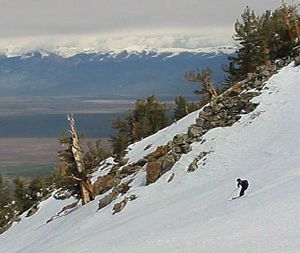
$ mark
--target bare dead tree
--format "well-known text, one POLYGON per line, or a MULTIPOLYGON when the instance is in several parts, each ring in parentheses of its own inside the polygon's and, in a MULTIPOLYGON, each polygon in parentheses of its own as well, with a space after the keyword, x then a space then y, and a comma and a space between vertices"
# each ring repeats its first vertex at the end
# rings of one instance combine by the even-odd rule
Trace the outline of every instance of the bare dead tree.
POLYGON ((299 21, 296 14, 297 14, 297 7, 299 7, 294 4, 294 0, 289 6, 284 0, 282 0, 282 8, 284 15, 284 19, 287 27, 290 40, 294 41, 296 38, 299 44, 300 41, 300 26, 299 21))
POLYGON ((76 129, 75 125, 75 121, 73 117, 69 115, 68 119, 70 127, 69 133, 70 132, 72 140, 72 151, 74 159, 76 164, 77 170, 79 175, 83 176, 79 178, 73 176, 73 179, 78 181, 79 182, 81 195, 82 203, 84 205, 94 199, 94 195, 93 188, 91 182, 90 177, 85 171, 85 169, 84 158, 79 139, 76 129))
POLYGON ((211 79, 212 71, 210 68, 199 70, 186 73, 185 78, 189 81, 200 83, 201 87, 201 90, 195 90, 194 93, 199 94, 201 94, 205 96, 209 96, 210 104, 213 108, 216 104, 218 94, 213 84, 211 79))

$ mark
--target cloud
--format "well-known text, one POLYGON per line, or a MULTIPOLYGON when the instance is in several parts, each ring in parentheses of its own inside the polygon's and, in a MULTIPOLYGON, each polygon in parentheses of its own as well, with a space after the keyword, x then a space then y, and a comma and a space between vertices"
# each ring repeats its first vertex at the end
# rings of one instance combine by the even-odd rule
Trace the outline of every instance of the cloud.
POLYGON ((115 32, 127 31, 133 29, 142 30, 151 27, 157 29, 161 27, 167 27, 175 29, 179 28, 188 27, 192 29, 200 29, 206 27, 232 27, 235 19, 239 17, 243 9, 248 5, 259 12, 266 9, 272 9, 280 5, 281 0, 211 0, 119 0, 24 0, 0 0, 0 37, 14 37, 35 36, 85 34, 115 32))
POLYGON ((7 38, 0 40, 0 46, 2 53, 9 55, 17 55, 38 50, 50 51, 68 55, 69 56, 81 52, 118 51, 126 49, 129 50, 140 50, 152 48, 161 49, 177 48, 178 49, 193 49, 211 47, 215 47, 233 44, 232 38, 233 30, 231 29, 217 27, 219 28, 201 29, 203 30, 184 29, 180 30, 160 29, 158 32, 153 29, 148 29, 147 32, 143 31, 133 30, 131 32, 121 33, 111 33, 99 34, 64 36, 53 35, 49 36, 39 36, 16 38, 7 38))

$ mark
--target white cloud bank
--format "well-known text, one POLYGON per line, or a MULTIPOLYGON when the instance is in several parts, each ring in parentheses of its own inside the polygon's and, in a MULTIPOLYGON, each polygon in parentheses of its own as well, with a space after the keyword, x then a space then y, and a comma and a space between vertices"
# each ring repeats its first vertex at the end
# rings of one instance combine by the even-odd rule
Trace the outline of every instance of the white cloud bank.
POLYGON ((207 29, 201 31, 184 29, 173 31, 167 29, 165 30, 155 31, 148 28, 147 33, 138 31, 133 31, 125 33, 114 33, 83 35, 53 36, 12 38, 0 39, 0 53, 8 55, 17 55, 39 50, 59 53, 65 56, 69 56, 81 52, 103 52, 127 50, 134 51, 140 51, 146 49, 158 49, 165 50, 169 49, 188 50, 192 50, 202 48, 226 46, 232 45, 233 43, 232 37, 233 31, 232 29, 218 27, 207 29))

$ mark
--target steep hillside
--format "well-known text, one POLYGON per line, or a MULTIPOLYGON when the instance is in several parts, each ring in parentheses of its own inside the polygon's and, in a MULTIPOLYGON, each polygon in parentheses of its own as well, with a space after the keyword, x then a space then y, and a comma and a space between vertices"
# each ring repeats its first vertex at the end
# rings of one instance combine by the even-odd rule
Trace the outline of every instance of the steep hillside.
MULTIPOLYGON (((10 229, 0 236, 0 252, 109 252, 113 253, 128 252, 132 253, 139 252, 190 252, 213 253, 217 252, 244 253, 296 253, 300 251, 300 199, 299 195, 300 119, 300 68, 291 64, 269 79, 264 86, 258 85, 252 89, 233 96, 234 100, 229 108, 226 122, 218 119, 212 122, 217 123, 204 128, 200 139, 190 125, 194 123, 200 125, 199 114, 203 116, 211 111, 207 108, 193 113, 158 133, 130 146, 127 156, 126 166, 116 166, 116 171, 134 169, 129 164, 140 166, 138 170, 130 172, 120 181, 129 184, 130 188, 124 195, 118 194, 110 204, 104 205, 103 201, 104 197, 113 194, 114 190, 104 191, 92 202, 84 206, 79 206, 55 216, 66 205, 72 203, 73 199, 57 200, 52 197, 41 203, 38 212, 29 218, 24 217, 10 229), (171 168, 160 176, 155 183, 150 182, 148 177, 150 157, 157 147, 178 139, 178 135, 188 132, 196 137, 188 146, 180 145, 184 150, 171 168), (250 185, 245 197, 231 201, 229 194, 234 190, 237 177, 249 179, 250 185), (122 211, 112 216, 112 210, 116 203, 120 203, 127 197, 128 203, 122 211), (236 103, 241 105, 240 110, 231 115, 236 103), (102 200, 103 208, 99 210, 99 200, 102 200), (216 127, 221 123, 225 127, 216 127), (172 174, 174 179, 169 181, 172 174), (45 223, 52 217, 51 222, 45 223)), ((96 184, 101 176, 108 175, 116 165, 109 158, 95 174, 93 180, 96 184)), ((219 99, 226 100, 226 95, 219 99)))

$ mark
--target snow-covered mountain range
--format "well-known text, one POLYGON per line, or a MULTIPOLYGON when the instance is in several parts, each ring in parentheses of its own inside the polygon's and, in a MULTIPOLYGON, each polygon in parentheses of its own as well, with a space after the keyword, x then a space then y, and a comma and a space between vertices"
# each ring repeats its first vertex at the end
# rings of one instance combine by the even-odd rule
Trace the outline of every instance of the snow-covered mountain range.
MULTIPOLYGON (((291 63, 270 78, 267 82, 252 89, 238 92, 242 85, 236 87, 230 94, 232 100, 217 109, 221 116, 225 107, 235 115, 225 113, 224 117, 229 120, 230 124, 222 121, 207 107, 190 114, 181 120, 151 136, 129 146, 126 164, 114 169, 126 171, 135 168, 128 165, 139 163, 140 169, 129 175, 125 180, 131 179, 126 193, 119 195, 109 203, 98 210, 105 196, 114 193, 111 190, 97 196, 95 200, 84 206, 79 205, 56 216, 63 207, 73 202, 73 199, 59 200, 52 197, 41 203, 37 212, 29 218, 23 215, 22 220, 0 236, 0 252, 75 252, 148 253, 152 252, 165 253, 171 252, 208 253, 222 252, 239 253, 296 253, 300 251, 299 235, 300 231, 299 163, 300 151, 300 99, 300 68, 291 63), (155 183, 149 184, 147 177, 148 168, 140 163, 159 147, 182 137, 188 132, 193 135, 198 134, 190 129, 191 124, 203 124, 206 128, 201 137, 190 143, 183 153, 169 170, 162 174, 155 183), (231 201, 230 194, 236 187, 235 179, 239 177, 249 180, 250 186, 246 193, 246 197, 231 201), (113 215, 112 212, 117 203, 122 203, 128 196, 128 202, 122 211, 113 215), (204 115, 210 115, 214 120, 207 127, 204 115), (243 108, 237 112, 235 107, 243 108), (52 216, 52 221, 47 223, 52 216)), ((114 162, 108 158, 93 176, 93 182, 111 172, 114 162)), ((222 99, 227 99, 223 94, 222 99)))
POLYGON ((199 68, 210 67, 215 70, 214 79, 217 83, 223 79, 224 75, 221 70, 221 66, 227 63, 227 57, 233 53, 233 48, 229 46, 212 47, 195 49, 169 48, 148 48, 131 46, 131 48, 99 51, 91 48, 81 49, 74 47, 58 47, 51 50, 43 50, 20 53, 3 49, 0 58, 0 87, 2 96, 71 96, 90 96, 139 98, 153 94, 172 97, 180 95, 191 95, 195 87, 191 85, 187 85, 184 76, 186 72, 199 68))

